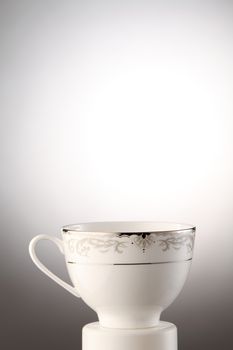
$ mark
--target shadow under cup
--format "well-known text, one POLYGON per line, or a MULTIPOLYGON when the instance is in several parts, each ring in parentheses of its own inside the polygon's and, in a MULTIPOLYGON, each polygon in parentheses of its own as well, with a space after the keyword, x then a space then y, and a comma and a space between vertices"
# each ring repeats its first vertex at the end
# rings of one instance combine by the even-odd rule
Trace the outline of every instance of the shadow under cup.
POLYGON ((195 233, 195 227, 191 225, 151 222, 99 222, 64 226, 62 230, 64 249, 68 272, 76 290, 87 304, 97 312, 101 326, 112 328, 143 328, 156 326, 159 321, 161 312, 173 302, 182 289, 188 274, 192 259, 195 233))

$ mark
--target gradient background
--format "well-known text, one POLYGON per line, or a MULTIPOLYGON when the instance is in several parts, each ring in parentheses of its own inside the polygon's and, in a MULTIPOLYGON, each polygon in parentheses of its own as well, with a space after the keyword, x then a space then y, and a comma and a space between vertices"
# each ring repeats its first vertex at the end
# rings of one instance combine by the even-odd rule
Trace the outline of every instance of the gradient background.
MULTIPOLYGON (((77 222, 111 220, 159 220, 195 223, 198 229, 192 270, 185 287, 176 301, 164 313, 162 318, 175 323, 179 328, 179 350, 223 350, 233 348, 233 104, 233 1, 129 1, 97 0, 93 1, 63 0, 1 0, 1 54, 0 137, 1 169, 1 254, 1 328, 0 347, 5 350, 81 349, 81 329, 84 324, 96 320, 96 316, 81 300, 76 299, 40 272, 31 261, 28 254, 28 245, 31 238, 40 233, 58 235, 60 226, 77 222)), ((38 255, 51 269, 68 281, 64 261, 55 246, 43 241, 38 248, 38 255)))

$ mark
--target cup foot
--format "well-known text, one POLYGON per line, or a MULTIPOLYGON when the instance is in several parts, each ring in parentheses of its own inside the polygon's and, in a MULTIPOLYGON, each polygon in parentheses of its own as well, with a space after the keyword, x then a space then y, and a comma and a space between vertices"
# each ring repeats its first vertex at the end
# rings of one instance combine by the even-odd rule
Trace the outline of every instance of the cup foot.
POLYGON ((146 350, 177 350, 177 329, 175 325, 171 323, 160 321, 156 327, 139 329, 113 329, 100 326, 99 322, 91 323, 87 325, 83 328, 83 343, 82 350, 146 350))

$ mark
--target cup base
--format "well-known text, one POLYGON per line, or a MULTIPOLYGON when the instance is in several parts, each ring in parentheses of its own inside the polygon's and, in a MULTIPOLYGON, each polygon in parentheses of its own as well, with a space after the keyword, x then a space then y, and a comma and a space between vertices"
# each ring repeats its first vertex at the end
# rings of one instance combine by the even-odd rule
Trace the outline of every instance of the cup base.
POLYGON ((101 327, 98 322, 87 324, 83 329, 82 337, 83 343, 82 350, 146 350, 177 350, 177 329, 175 325, 171 323, 160 321, 156 327, 139 329, 114 329, 101 327))

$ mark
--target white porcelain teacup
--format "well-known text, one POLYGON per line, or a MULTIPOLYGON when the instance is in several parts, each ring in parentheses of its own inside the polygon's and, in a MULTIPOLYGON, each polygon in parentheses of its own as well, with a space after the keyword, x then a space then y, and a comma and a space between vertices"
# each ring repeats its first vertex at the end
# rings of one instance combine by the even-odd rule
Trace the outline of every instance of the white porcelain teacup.
POLYGON ((98 315, 100 323, 103 327, 118 328, 143 328, 156 326, 159 321, 161 312, 171 304, 180 292, 184 284, 188 274, 192 258, 195 234, 195 227, 191 225, 154 222, 92 222, 65 226, 61 229, 63 240, 45 235, 39 235, 32 239, 29 249, 32 260, 40 269, 60 285, 76 296, 82 298, 98 315), (74 287, 64 282, 45 267, 38 259, 35 253, 35 244, 42 239, 54 241, 65 256, 67 268, 74 287))

